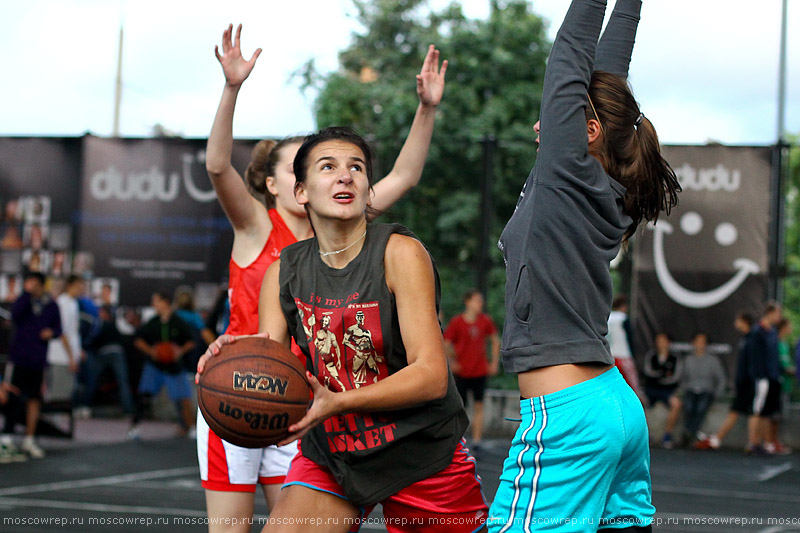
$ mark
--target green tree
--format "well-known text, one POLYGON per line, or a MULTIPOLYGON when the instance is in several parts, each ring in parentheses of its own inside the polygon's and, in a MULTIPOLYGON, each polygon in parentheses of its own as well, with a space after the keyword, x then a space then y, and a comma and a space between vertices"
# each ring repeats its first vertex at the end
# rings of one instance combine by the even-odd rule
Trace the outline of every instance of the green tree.
POLYGON ((504 225, 512 213, 520 191, 536 155, 532 126, 537 119, 546 59, 550 48, 543 19, 531 12, 529 2, 522 0, 493 0, 488 20, 466 19, 458 3, 435 13, 424 0, 354 0, 359 23, 366 30, 353 36, 352 44, 340 54, 338 71, 321 76, 310 63, 301 72, 307 84, 319 90, 314 107, 318 127, 350 124, 368 137, 376 150, 376 175, 386 174, 409 130, 417 103, 414 82, 429 43, 435 44, 449 62, 444 100, 439 108, 436 127, 422 183, 383 217, 408 225, 429 247, 439 267, 443 286, 442 310, 448 318, 461 311, 461 294, 477 283, 475 271, 480 245, 483 138, 490 134, 498 140, 493 166, 491 228, 490 235, 487 310, 499 324, 503 319, 503 294, 505 278, 501 254, 495 245, 504 225))
MULTIPOLYGON (((792 321, 796 328, 800 327, 800 135, 789 136, 789 145, 787 171, 785 178, 785 203, 784 236, 786 277, 784 281, 784 305, 786 313, 792 321)), ((795 335, 799 332, 795 330, 795 335)))

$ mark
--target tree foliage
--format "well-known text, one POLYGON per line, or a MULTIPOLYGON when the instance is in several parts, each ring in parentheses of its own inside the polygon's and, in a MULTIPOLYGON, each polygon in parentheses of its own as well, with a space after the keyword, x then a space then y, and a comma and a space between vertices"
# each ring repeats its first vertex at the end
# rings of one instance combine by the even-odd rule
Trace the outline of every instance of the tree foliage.
POLYGON ((353 36, 351 45, 340 53, 338 71, 323 76, 315 72, 311 63, 302 72, 307 84, 319 90, 314 109, 318 127, 350 124, 370 139, 376 151, 376 176, 387 174, 409 130, 418 103, 414 82, 429 44, 435 44, 449 64, 444 99, 439 107, 433 141, 421 183, 383 217, 404 223, 425 242, 437 262, 443 283, 443 311, 448 318, 461 311, 461 293, 477 284, 475 266, 480 247, 481 207, 481 182, 484 171, 482 138, 491 135, 497 138, 498 145, 493 162, 491 229, 489 250, 491 263, 488 279, 487 309, 498 323, 502 322, 504 275, 501 255, 495 246, 504 225, 512 213, 521 188, 536 156, 533 125, 537 119, 546 59, 550 49, 543 20, 530 11, 529 2, 522 0, 493 0, 488 20, 466 19, 459 5, 454 3, 435 13, 425 0, 354 0, 358 20, 364 31, 353 36))
MULTIPOLYGON (((786 314, 791 320, 797 329, 800 324, 800 134, 789 137, 789 144, 787 170, 785 178, 784 199, 785 204, 784 237, 786 276, 784 283, 784 294, 783 301, 786 314)), ((795 336, 799 332, 795 329, 795 336)))

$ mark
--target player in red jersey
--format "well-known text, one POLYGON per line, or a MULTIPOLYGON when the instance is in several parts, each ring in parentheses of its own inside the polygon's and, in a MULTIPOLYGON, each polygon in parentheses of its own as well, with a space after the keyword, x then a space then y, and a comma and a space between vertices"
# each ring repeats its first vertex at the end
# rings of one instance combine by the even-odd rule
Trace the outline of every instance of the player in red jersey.
MULTIPOLYGON (((253 334, 258 331, 258 296, 265 270, 288 244, 314 236, 304 208, 294 200, 293 159, 304 138, 294 137, 278 142, 262 141, 253 149, 253 157, 243 180, 231 163, 233 113, 238 92, 252 70, 262 50, 258 48, 248 61, 242 57, 240 45, 241 24, 233 37, 233 26, 223 32, 222 53, 215 47, 215 52, 224 72, 226 83, 208 142, 206 164, 208 172, 221 204, 234 229, 234 239, 230 265, 229 292, 231 318, 227 333, 236 335, 253 334)), ((198 416, 198 454, 211 531, 249 531, 254 505, 252 494, 259 482, 263 487, 268 506, 272 507, 277 498, 289 464, 296 451, 296 445, 258 449, 240 448, 223 441, 211 432, 203 418, 198 416)), ((408 137, 390 173, 374 186, 373 206, 378 212, 387 209, 419 181, 426 157, 434 125, 436 108, 442 97, 447 61, 439 67, 439 52, 431 44, 417 79, 417 92, 420 102, 408 137)))

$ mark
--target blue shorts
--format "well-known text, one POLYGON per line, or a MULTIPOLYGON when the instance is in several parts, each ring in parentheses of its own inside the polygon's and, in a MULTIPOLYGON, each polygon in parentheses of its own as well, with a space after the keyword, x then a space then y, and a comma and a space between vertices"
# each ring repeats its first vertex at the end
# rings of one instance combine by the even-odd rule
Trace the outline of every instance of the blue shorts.
POLYGON ((191 397, 191 388, 189 384, 187 373, 182 370, 174 375, 160 370, 146 360, 143 367, 139 383, 138 390, 139 394, 155 395, 159 393, 162 387, 166 384, 168 396, 171 400, 176 401, 187 399, 191 397))
POLYGON ((651 503, 650 458, 647 426, 641 402, 615 367, 599 376, 552 394, 521 401, 521 424, 514 438, 500 478, 500 484, 489 513, 489 531, 496 533, 540 531, 557 532, 591 532, 606 528, 611 530, 632 527, 645 527, 651 524, 655 509, 651 503))

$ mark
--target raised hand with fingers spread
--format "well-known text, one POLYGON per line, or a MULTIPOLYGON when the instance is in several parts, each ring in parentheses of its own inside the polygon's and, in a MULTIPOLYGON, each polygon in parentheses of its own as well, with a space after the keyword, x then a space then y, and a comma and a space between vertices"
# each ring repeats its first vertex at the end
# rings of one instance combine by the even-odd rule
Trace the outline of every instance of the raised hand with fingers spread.
POLYGON ((219 46, 215 46, 215 54, 223 69, 227 84, 233 86, 239 86, 247 79, 255 65, 257 59, 262 52, 261 48, 256 49, 249 60, 245 60, 241 52, 241 36, 242 26, 240 23, 236 30, 235 40, 232 38, 233 26, 232 24, 223 32, 222 41, 222 55, 219 51, 219 46))

